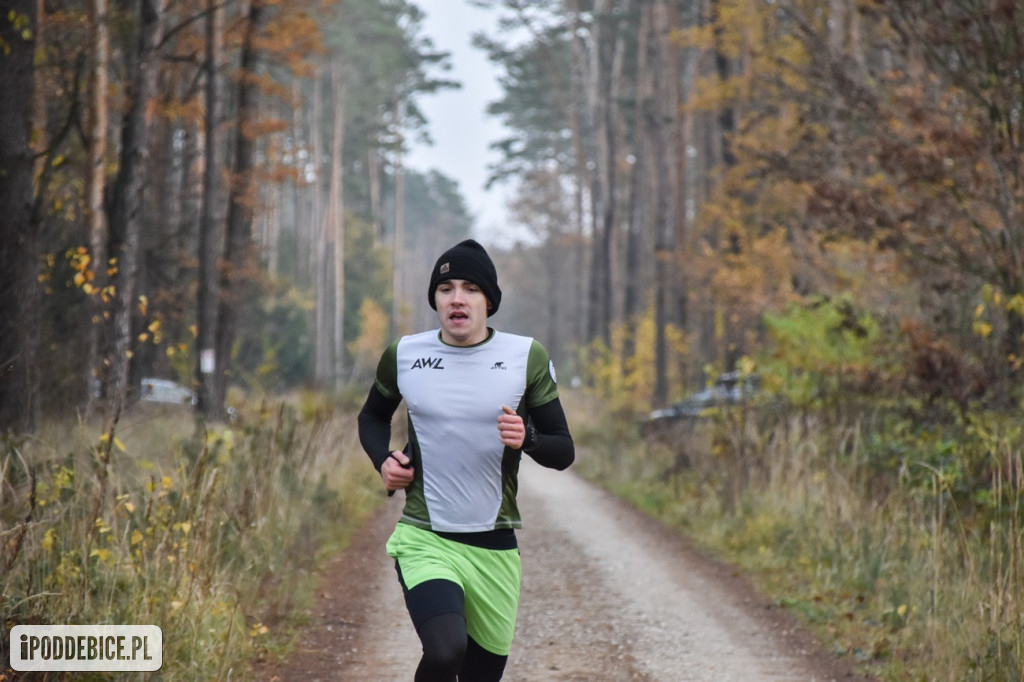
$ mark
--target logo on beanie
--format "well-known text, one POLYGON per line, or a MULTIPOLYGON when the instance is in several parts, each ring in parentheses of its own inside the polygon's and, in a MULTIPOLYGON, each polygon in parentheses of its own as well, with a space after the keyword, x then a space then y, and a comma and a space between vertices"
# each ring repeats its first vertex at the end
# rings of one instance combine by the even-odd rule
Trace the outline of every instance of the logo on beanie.
POLYGON ((450 263, 446 262, 446 263, 442 264, 439 269, 439 274, 447 274, 450 270, 450 263))

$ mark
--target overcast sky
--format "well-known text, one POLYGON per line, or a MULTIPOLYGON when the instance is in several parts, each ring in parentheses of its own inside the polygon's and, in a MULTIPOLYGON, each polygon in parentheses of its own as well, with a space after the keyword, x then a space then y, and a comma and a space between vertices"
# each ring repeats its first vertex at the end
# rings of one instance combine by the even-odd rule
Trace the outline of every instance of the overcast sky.
POLYGON ((433 147, 420 145, 412 149, 405 164, 423 173, 435 168, 458 182, 471 212, 476 218, 477 237, 482 241, 498 244, 506 241, 500 238, 509 228, 505 205, 509 188, 504 184, 485 192, 488 163, 497 160, 497 153, 489 150, 490 143, 504 136, 500 122, 485 115, 487 104, 501 96, 496 69, 483 52, 471 46, 473 32, 481 31, 496 35, 496 14, 470 6, 466 0, 415 0, 426 16, 423 25, 423 33, 431 38, 436 49, 450 53, 451 70, 445 76, 462 84, 461 89, 444 91, 439 94, 421 97, 420 105, 428 121, 433 147))

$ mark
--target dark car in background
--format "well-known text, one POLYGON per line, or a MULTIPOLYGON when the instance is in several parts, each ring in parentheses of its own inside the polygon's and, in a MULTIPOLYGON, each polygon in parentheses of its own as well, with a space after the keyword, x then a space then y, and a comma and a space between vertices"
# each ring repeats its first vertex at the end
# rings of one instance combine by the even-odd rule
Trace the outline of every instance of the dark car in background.
POLYGON ((710 415, 715 408, 748 403, 761 392, 761 380, 757 374, 742 374, 738 372, 728 372, 719 376, 713 384, 689 396, 682 401, 661 409, 653 410, 640 425, 642 433, 652 432, 662 428, 710 415))

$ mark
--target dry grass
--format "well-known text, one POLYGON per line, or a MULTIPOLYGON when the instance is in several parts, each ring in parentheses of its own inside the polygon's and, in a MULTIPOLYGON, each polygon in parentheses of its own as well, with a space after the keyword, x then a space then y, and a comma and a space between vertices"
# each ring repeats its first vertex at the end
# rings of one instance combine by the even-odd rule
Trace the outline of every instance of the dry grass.
POLYGON ((372 468, 357 445, 352 411, 338 411, 316 398, 305 397, 246 410, 240 423, 199 429, 186 411, 142 405, 123 419, 113 439, 87 424, 54 425, 32 439, 10 439, 0 447, 0 612, 7 627, 25 623, 86 624, 154 624, 163 628, 163 679, 245 679, 249 660, 257 649, 285 647, 312 587, 311 573, 322 551, 342 545, 348 532, 375 503, 372 468))
POLYGON ((765 592, 804 618, 839 655, 853 657, 883 681, 980 681, 1009 682, 1024 679, 1024 527, 1024 440, 1018 417, 977 414, 962 426, 927 427, 890 416, 851 414, 845 419, 774 409, 768 414, 728 412, 653 439, 620 438, 624 426, 609 427, 607 415, 574 425, 575 433, 590 444, 579 468, 590 477, 625 496, 654 515, 681 528, 719 554, 746 567, 765 592))

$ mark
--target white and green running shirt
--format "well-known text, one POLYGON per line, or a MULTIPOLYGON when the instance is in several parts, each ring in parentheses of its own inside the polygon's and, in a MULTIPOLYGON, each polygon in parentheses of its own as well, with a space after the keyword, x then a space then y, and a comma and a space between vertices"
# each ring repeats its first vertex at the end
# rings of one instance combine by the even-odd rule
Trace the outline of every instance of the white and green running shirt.
POLYGON ((408 411, 409 452, 416 475, 407 490, 402 522, 439 532, 467 533, 522 527, 516 500, 520 451, 502 445, 496 423, 504 404, 512 407, 526 421, 527 411, 558 398, 554 368, 546 350, 538 341, 528 337, 493 331, 487 340, 475 346, 457 347, 442 343, 438 330, 403 337, 388 346, 377 368, 375 386, 382 395, 391 400, 404 400, 408 411))

